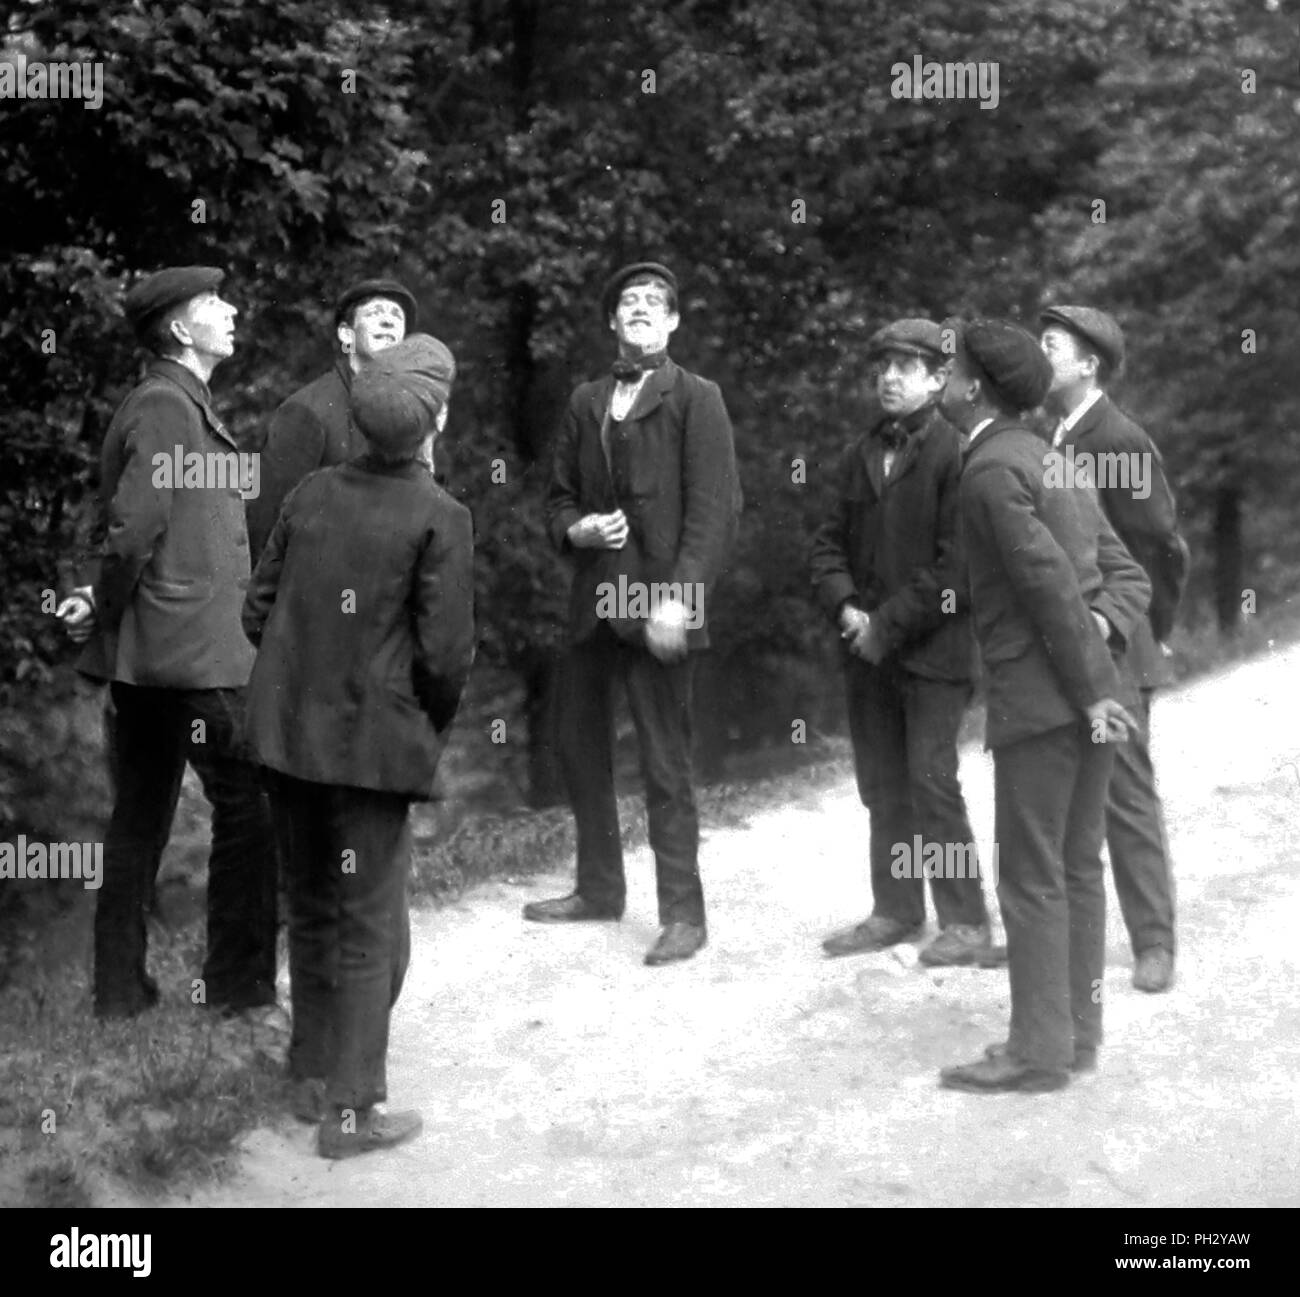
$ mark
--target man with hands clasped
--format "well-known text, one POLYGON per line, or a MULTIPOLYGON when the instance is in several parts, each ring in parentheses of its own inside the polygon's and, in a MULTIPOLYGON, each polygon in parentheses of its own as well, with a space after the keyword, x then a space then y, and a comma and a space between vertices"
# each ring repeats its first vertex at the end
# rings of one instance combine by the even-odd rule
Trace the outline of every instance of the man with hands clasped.
POLYGON ((612 725, 613 687, 619 679, 625 686, 640 745, 650 843, 655 855, 661 937, 645 958, 652 966, 691 957, 708 939, 698 861, 699 830, 691 772, 691 689, 698 651, 708 646, 706 604, 735 536, 741 501, 731 425, 718 385, 677 366, 667 355, 668 340, 679 324, 676 278, 662 264, 643 262, 623 267, 607 282, 601 301, 620 353, 609 375, 574 390, 559 434, 547 502, 547 529, 560 552, 573 560, 568 649, 561 673, 560 754, 577 831, 577 879, 573 894, 524 906, 525 918, 548 923, 620 919, 625 905, 625 884, 613 770, 612 725))

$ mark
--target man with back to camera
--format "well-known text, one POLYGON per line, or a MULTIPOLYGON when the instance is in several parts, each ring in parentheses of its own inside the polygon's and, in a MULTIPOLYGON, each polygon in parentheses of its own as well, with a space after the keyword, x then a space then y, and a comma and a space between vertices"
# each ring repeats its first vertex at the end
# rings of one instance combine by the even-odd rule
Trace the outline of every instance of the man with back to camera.
POLYGON ((1052 486, 1042 439, 1025 424, 1025 413, 1041 403, 1050 383, 1050 368, 1034 337, 1009 322, 948 323, 957 342, 941 407, 966 440, 959 501, 975 631, 987 679, 986 746, 994 752, 995 838, 1000 851, 998 893, 1007 939, 1011 1002, 1010 1036, 972 1063, 942 1069, 941 1085, 977 1093, 1054 1091, 1068 1084, 1071 1074, 1093 1070, 1101 1041, 1105 898, 1100 854, 1106 793, 1115 742, 1123 741, 1137 724, 1119 700, 1122 682, 1115 661, 1150 602, 1150 583, 1109 526, 1090 486, 1052 486))
POLYGON ((1175 950, 1174 885, 1163 815, 1150 751, 1149 728, 1153 690, 1173 680, 1163 643, 1170 633, 1188 573, 1189 551, 1178 530, 1176 506, 1159 451, 1147 433, 1113 402, 1105 390, 1123 368, 1124 340, 1118 323, 1109 314, 1088 306, 1048 306, 1040 313, 1041 344, 1054 372, 1046 404, 1061 414, 1052 443, 1063 454, 1084 452, 1105 469, 1095 474, 1100 502, 1114 530, 1147 574, 1153 590, 1150 612, 1135 628, 1121 666, 1137 689, 1138 732, 1117 749, 1107 802, 1107 843, 1118 897, 1134 957, 1133 985, 1144 992, 1163 992, 1173 983, 1175 950), (1124 465, 1127 481, 1111 467, 1124 465))
POLYGON ((692 784, 691 699, 696 653, 709 645, 705 603, 735 537, 741 501, 731 425, 718 385, 681 368, 667 356, 668 341, 679 324, 676 278, 665 265, 643 262, 623 267, 605 284, 602 312, 619 345, 611 374, 574 390, 560 431, 547 501, 548 530, 559 551, 575 560, 569 617, 570 644, 561 673, 560 753, 577 832, 577 881, 573 894, 524 906, 526 919, 550 923, 620 919, 626 889, 613 773, 612 710, 615 680, 625 684, 640 746, 650 841, 655 857, 661 935, 644 962, 656 966, 692 957, 707 940, 704 899, 698 866, 699 825, 692 784), (669 597, 643 599, 656 586, 669 597), (638 610, 633 601, 640 590, 645 606, 638 610))

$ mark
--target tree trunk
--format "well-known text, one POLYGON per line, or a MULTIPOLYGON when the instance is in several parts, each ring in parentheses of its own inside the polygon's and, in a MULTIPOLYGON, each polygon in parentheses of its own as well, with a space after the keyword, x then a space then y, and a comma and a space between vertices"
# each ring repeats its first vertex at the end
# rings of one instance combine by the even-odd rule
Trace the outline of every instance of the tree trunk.
POLYGON ((1244 572, 1241 507, 1241 486, 1235 482, 1226 482, 1216 490, 1213 538, 1214 554, 1215 602, 1218 625, 1221 633, 1234 636, 1241 628, 1244 572))

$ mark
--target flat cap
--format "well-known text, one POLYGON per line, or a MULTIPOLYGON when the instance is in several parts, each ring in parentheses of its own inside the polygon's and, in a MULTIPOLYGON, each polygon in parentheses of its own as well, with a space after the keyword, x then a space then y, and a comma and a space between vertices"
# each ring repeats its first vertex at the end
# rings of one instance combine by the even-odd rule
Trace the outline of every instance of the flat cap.
POLYGON ((1041 404, 1049 389, 1052 376, 1051 366, 1037 340, 1022 328, 1005 320, 977 320, 964 324, 958 331, 958 350, 968 358, 992 391, 1005 405, 1018 412, 1032 409, 1041 404))
POLYGON ((676 295, 678 289, 677 279, 670 269, 660 263, 650 262, 636 262, 623 267, 610 276, 603 289, 601 300, 604 316, 608 317, 614 314, 623 288, 629 281, 639 275, 653 275, 665 281, 676 295))
POLYGON ((129 322, 138 335, 166 310, 199 295, 216 289, 225 277, 225 272, 217 268, 202 266, 167 267, 147 276, 134 285, 124 296, 124 309, 129 322))
POLYGON ((337 300, 335 308, 335 325, 344 323, 351 308, 360 302, 376 298, 383 298, 395 301, 403 308, 407 332, 413 331, 418 323, 418 307, 413 294, 395 279, 377 278, 356 282, 344 291, 337 300))
POLYGON ((454 358, 445 344, 427 334, 415 333, 380 354, 354 377, 351 390, 351 410, 358 427, 376 449, 390 458, 415 453, 449 397, 456 370, 454 358))
POLYGON ((1040 314, 1042 324, 1059 324, 1079 336, 1096 351, 1111 373, 1117 373, 1122 369, 1124 357, 1124 341, 1122 331, 1117 321, 1108 313, 1091 307, 1063 305, 1044 308, 1040 314))
POLYGON ((926 318, 910 317, 897 320, 876 331, 869 340, 867 348, 868 358, 890 351, 944 359, 943 332, 940 325, 926 318))

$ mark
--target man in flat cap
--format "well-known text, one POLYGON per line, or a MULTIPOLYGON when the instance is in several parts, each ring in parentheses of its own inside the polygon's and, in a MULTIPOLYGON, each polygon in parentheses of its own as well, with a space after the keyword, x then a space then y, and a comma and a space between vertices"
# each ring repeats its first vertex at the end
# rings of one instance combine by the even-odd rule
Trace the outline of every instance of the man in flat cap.
POLYGON ((836 469, 834 502, 812 541, 810 563, 815 596, 841 633, 850 726, 860 798, 870 813, 870 872, 873 906, 868 919, 829 936, 822 946, 832 957, 874 951, 919 937, 925 925, 925 877, 929 877, 940 933, 919 954, 923 964, 938 966, 992 962, 989 926, 974 843, 958 778, 957 735, 971 692, 973 646, 956 524, 961 437, 937 408, 947 372, 941 327, 929 319, 905 318, 883 327, 871 339, 866 349, 882 414, 846 450, 836 469), (940 867, 926 857, 926 845, 938 848, 940 867))
POLYGON ((417 1112, 382 1112, 390 1015, 408 966, 409 935, 405 886, 411 846, 407 822, 410 802, 428 799, 474 652, 472 523, 468 510, 447 495, 417 459, 422 442, 444 422, 455 366, 448 348, 428 335, 413 334, 355 376, 349 406, 368 447, 358 459, 311 474, 287 497, 253 576, 243 610, 244 629, 259 650, 249 689, 249 737, 257 758, 271 773, 272 802, 287 852, 293 1029, 289 1058, 294 1110, 304 1120, 318 1121, 318 1152, 340 1159, 399 1143, 420 1131, 417 1112))
POLYGON ((1043 442, 1025 423, 1024 412, 1040 405, 1050 382, 1050 368, 1034 337, 1009 322, 977 321, 965 326, 950 322, 957 345, 941 406, 967 439, 959 498, 975 631, 987 678, 986 744, 993 752, 995 779, 995 839, 999 849, 998 895, 1007 937, 1011 1000, 1010 1036, 974 1063, 943 1069, 942 1085, 975 1092, 1055 1090, 1067 1084, 1071 1073, 1094 1068, 1101 1035, 1105 900, 1100 852, 1106 791, 1114 747, 1137 727, 1120 700, 1121 682, 1115 659, 1148 607, 1150 583, 1109 526, 1090 488, 1049 486, 1043 442))
POLYGON ((613 686, 620 679, 626 688, 640 746, 651 848, 655 854, 661 935, 645 959, 653 966, 691 957, 706 941, 705 905, 698 867, 699 828, 692 784, 691 693, 696 654, 708 644, 706 604, 735 536, 741 503, 731 424, 718 386, 674 364, 666 350, 679 321, 676 277, 660 263, 640 262, 622 268, 605 284, 601 310, 618 343, 618 358, 607 377, 580 385, 573 393, 558 438, 547 504, 547 527, 557 548, 575 562, 569 617, 570 646, 561 672, 560 757, 577 828, 577 881, 572 895, 525 905, 524 917, 541 923, 619 919, 624 911, 625 883, 611 749, 613 686))
POLYGON ((1159 451, 1147 433, 1111 400, 1105 390, 1122 369, 1125 346, 1119 324, 1108 314, 1089 306, 1046 307, 1041 314, 1041 344, 1053 370, 1046 404, 1060 414, 1053 441, 1060 454, 1091 470, 1107 519, 1150 579, 1153 591, 1149 615, 1135 629, 1121 668, 1137 689, 1138 734, 1117 750, 1107 804, 1107 841, 1118 897, 1134 955, 1133 985, 1142 991, 1162 992, 1172 984, 1175 952, 1174 885, 1162 812, 1150 750, 1149 721, 1153 691, 1173 678, 1162 644, 1170 633, 1189 569, 1189 550, 1178 530, 1176 506, 1159 451))
POLYGON ((261 493, 248 504, 248 516, 252 557, 255 564, 286 496, 305 475, 318 468, 345 462, 365 451, 364 440, 349 416, 349 395, 354 378, 388 348, 398 344, 417 324, 417 305, 411 292, 395 280, 379 278, 359 281, 342 293, 335 306, 335 330, 341 353, 328 371, 287 398, 274 413, 261 454, 261 493))
POLYGON ((143 382, 129 393, 109 425, 102 452, 100 492, 106 532, 98 574, 59 609, 74 639, 89 639, 78 666, 85 675, 109 682, 116 717, 110 733, 117 794, 105 842, 105 871, 94 920, 94 1009, 99 1017, 129 1017, 153 1005, 159 992, 146 967, 145 906, 170 830, 185 763, 194 765, 213 810, 208 879, 207 949, 200 1002, 229 1013, 275 1005, 275 861, 267 803, 241 737, 244 695, 254 657, 238 621, 250 567, 241 483, 197 469, 239 456, 238 447, 213 410, 208 385, 213 370, 233 352, 235 308, 217 294, 224 272, 203 266, 165 269, 140 281, 125 297, 126 313, 138 336, 154 355, 143 382))

